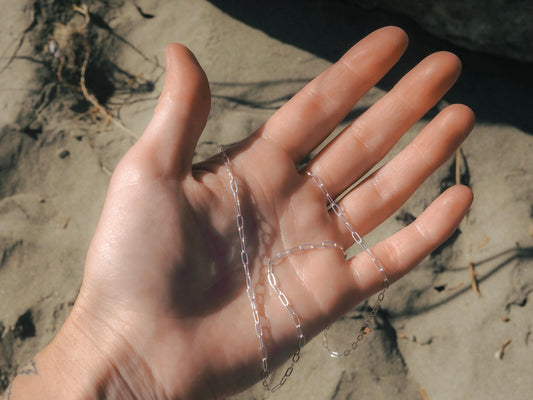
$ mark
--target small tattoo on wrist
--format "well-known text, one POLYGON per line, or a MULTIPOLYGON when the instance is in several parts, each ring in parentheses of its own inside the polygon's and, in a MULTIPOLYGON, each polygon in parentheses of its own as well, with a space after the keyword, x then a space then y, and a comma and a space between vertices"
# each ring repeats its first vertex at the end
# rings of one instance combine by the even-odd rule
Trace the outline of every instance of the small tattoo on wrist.
POLYGON ((10 384, 7 388, 2 398, 2 399, 11 400, 12 388, 12 384, 10 384))
POLYGON ((19 375, 38 375, 38 371, 37 366, 33 359, 32 359, 25 365, 19 373, 19 375))
MULTIPOLYGON (((19 376, 22 375, 38 375, 38 369, 36 364, 34 360, 32 359, 25 365, 22 368, 18 373, 15 379, 19 376)), ((12 387, 13 383, 12 381, 0 399, 11 400, 12 396, 12 387)))

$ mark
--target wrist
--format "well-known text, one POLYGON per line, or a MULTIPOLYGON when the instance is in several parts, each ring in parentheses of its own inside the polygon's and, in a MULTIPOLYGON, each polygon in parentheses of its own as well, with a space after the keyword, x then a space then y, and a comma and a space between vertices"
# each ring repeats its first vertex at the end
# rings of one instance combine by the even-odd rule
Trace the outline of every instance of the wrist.
POLYGON ((113 380, 113 370, 111 361, 107 359, 91 338, 89 332, 83 332, 75 321, 76 317, 71 315, 56 336, 32 361, 34 367, 34 373, 30 374, 19 373, 13 383, 12 391, 15 398, 28 399, 38 398, 47 399, 60 399, 84 400, 106 398, 100 395, 105 392, 113 380))
MULTIPOLYGON (((123 334, 125 321, 117 321, 110 315, 106 318, 79 305, 80 301, 75 307, 55 340, 51 343, 52 349, 63 364, 62 372, 70 376, 70 368, 76 371, 78 379, 71 379, 70 384, 80 395, 79 399, 165 399, 156 389, 158 387, 148 366, 123 334)), ((67 399, 73 399, 71 392, 67 392, 67 399)))
POLYGON ((39 377, 42 383, 42 398, 71 399, 98 399, 99 386, 106 383, 101 379, 107 375, 110 367, 85 332, 81 332, 70 316, 52 342, 48 345, 34 358, 39 370, 39 377))
POLYGON ((106 375, 107 364, 93 352, 85 336, 76 334, 74 327, 66 322, 54 339, 33 358, 30 362, 20 369, 18 373, 7 392, 8 398, 23 399, 71 399, 75 400, 82 399, 98 399, 98 387, 99 377, 106 375))
POLYGON ((99 323, 75 308, 52 342, 47 345, 28 365, 22 368, 9 389, 14 399, 67 399, 71 400, 108 399, 143 399, 162 398, 153 390, 157 385, 149 379, 151 375, 146 367, 122 338, 115 334, 111 327, 99 323))

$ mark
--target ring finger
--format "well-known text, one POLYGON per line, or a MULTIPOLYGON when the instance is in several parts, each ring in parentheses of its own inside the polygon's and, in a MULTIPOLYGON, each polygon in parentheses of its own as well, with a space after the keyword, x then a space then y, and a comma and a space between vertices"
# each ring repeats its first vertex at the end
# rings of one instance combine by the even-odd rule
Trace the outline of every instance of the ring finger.
POLYGON ((366 179, 340 201, 341 205, 354 227, 360 235, 364 235, 373 229, 396 211, 433 172, 451 156, 473 128, 474 122, 473 112, 467 106, 457 104, 448 107, 439 113, 418 135, 411 143, 389 162, 366 179))

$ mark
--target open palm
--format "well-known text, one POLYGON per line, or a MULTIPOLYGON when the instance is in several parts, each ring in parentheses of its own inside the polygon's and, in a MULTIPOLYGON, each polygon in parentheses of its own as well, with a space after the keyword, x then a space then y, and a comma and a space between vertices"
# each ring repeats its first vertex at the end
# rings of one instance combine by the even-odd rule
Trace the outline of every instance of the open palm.
MULTIPOLYGON (((70 318, 97 345, 98 351, 112 363, 133 398, 199 398, 225 395, 244 388, 261 379, 261 361, 243 266, 235 203, 223 153, 192 166, 193 151, 206 122, 211 100, 206 77, 191 53, 180 44, 167 47, 167 79, 154 117, 143 136, 124 157, 113 175, 102 216, 88 254, 82 289, 70 318)), ((460 71, 460 62, 450 53, 436 53, 423 60, 387 94, 348 127, 307 165, 299 170, 296 165, 315 149, 346 116, 358 100, 395 64, 407 46, 406 36, 400 29, 390 27, 376 31, 354 46, 342 59, 310 83, 250 137, 226 150, 238 188, 249 270, 271 368, 290 357, 298 341, 293 320, 268 283, 265 264, 279 252, 298 245, 331 241, 347 249, 353 242, 351 234, 328 206, 327 199, 306 171, 318 176, 334 199, 373 167, 413 123, 422 117, 452 85, 460 71)), ((463 105, 451 105, 438 114, 401 153, 343 197, 339 203, 347 219, 360 235, 366 234, 397 210, 426 178, 451 155, 473 127, 473 113, 463 105)), ((305 337, 309 339, 330 323, 383 286, 383 278, 365 251, 348 261, 337 248, 320 248, 286 257, 275 268, 277 281, 300 319, 305 337)), ((403 276, 452 233, 470 205, 472 196, 468 188, 456 186, 443 193, 415 222, 374 246, 371 251, 380 259, 391 282, 403 276)))

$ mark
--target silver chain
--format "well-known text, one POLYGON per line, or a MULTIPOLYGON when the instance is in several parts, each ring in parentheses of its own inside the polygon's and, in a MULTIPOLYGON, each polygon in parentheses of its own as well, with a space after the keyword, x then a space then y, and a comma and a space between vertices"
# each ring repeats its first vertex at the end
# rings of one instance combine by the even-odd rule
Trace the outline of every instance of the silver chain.
POLYGON ((263 359, 263 371, 264 369, 263 385, 266 389, 275 392, 285 383, 288 377, 292 374, 295 363, 299 361, 300 357, 300 353, 306 341, 302 328, 300 318, 284 293, 279 287, 272 268, 283 259, 303 252, 320 249, 337 248, 344 254, 344 250, 336 243, 332 241, 324 241, 316 244, 310 243, 304 244, 283 250, 269 260, 267 267, 267 273, 268 281, 270 285, 276 293, 281 303, 287 310, 292 320, 297 332, 298 344, 298 349, 291 359, 291 363, 280 380, 278 384, 272 387, 268 381, 269 375, 267 361, 263 359))
POLYGON ((262 324, 260 320, 256 302, 256 298, 252 283, 249 266, 249 258, 246 248, 246 244, 244 228, 244 219, 242 213, 239 196, 239 190, 237 182, 232 172, 229 158, 226 152, 226 148, 225 146, 221 149, 224 157, 224 163, 230 179, 230 186, 236 206, 236 220, 240 242, 241 253, 240 254, 241 261, 245 275, 246 289, 247 295, 251 306, 255 330, 259 343, 259 351, 262 361, 264 373, 268 373, 267 363, 268 353, 264 341, 264 337, 262 324))
POLYGON ((366 334, 370 333, 373 324, 374 318, 379 310, 381 304, 384 299, 385 293, 390 284, 389 279, 381 262, 368 247, 360 236, 351 225, 341 207, 334 200, 325 187, 324 183, 317 175, 307 172, 314 182, 326 197, 330 207, 346 228, 350 233, 353 239, 370 257, 375 267, 382 277, 382 289, 378 294, 377 299, 364 323, 355 339, 348 348, 341 352, 331 350, 329 346, 328 334, 329 326, 324 330, 322 344, 324 348, 328 351, 331 357, 338 358, 342 356, 348 356, 352 351, 356 349, 363 340, 366 334))
MULTIPOLYGON (((269 382, 270 372, 268 366, 268 352, 265 346, 263 328, 259 315, 249 267, 249 257, 247 252, 244 228, 244 223, 239 196, 239 188, 231 167, 231 164, 224 145, 222 151, 225 166, 230 180, 230 188, 236 205, 236 219, 241 251, 240 256, 245 276, 246 291, 251 307, 255 330, 259 345, 259 351, 263 372, 263 386, 268 390, 275 392, 283 385, 292 374, 295 364, 299 362, 301 351, 306 341, 302 328, 300 319, 284 292, 280 290, 272 268, 283 259, 303 252, 325 248, 338 249, 344 253, 343 247, 332 241, 323 241, 319 243, 304 244, 283 250, 268 260, 267 273, 269 283, 277 295, 280 302, 287 310, 297 331, 298 348, 291 358, 291 363, 277 385, 272 386, 269 382)), ((323 346, 332 357, 338 358, 342 355, 347 356, 356 349, 365 336, 372 328, 374 318, 378 311, 386 290, 389 286, 389 280, 382 264, 364 242, 348 221, 341 208, 334 200, 326 189, 321 179, 317 176, 307 172, 326 197, 331 208, 350 233, 353 239, 371 258, 374 265, 383 278, 383 289, 378 295, 378 299, 355 339, 349 348, 340 353, 329 349, 327 333, 329 327, 324 331, 323 346)))
MULTIPOLYGON (((226 147, 222 147, 222 153, 224 157, 224 162, 230 181, 230 186, 236 206, 236 219, 241 251, 240 255, 245 277, 247 295, 251 306, 255 329, 259 344, 259 353, 263 370, 263 385, 265 389, 274 392, 278 390, 287 381, 288 377, 292 375, 294 366, 300 359, 300 351, 305 342, 299 318, 287 301, 287 305, 294 314, 300 330, 301 339, 299 339, 299 345, 298 349, 292 356, 291 363, 280 380, 275 386, 271 386, 269 382, 270 372, 268 366, 268 352, 265 346, 263 328, 257 308, 255 292, 253 288, 249 267, 249 257, 246 248, 246 243, 244 229, 244 221, 240 204, 238 184, 232 171, 230 161, 226 151, 226 147)), ((287 299, 285 295, 282 296, 287 299)))

